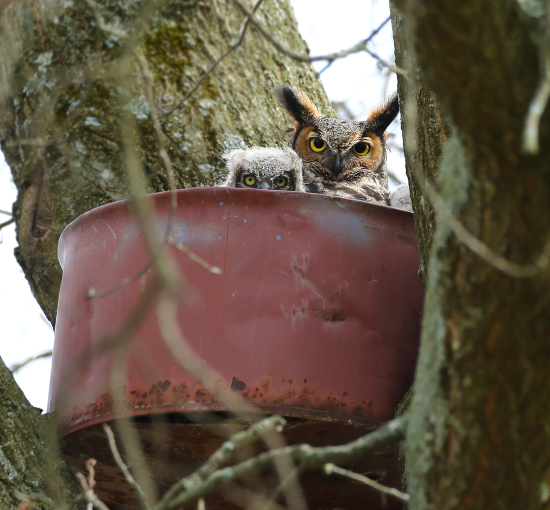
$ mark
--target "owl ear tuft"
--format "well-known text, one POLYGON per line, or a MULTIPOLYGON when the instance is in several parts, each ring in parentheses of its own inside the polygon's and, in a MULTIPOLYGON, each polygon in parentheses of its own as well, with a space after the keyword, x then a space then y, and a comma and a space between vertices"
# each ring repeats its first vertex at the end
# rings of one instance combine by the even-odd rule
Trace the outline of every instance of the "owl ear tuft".
POLYGON ((389 99, 390 100, 378 108, 372 111, 367 121, 369 130, 378 133, 384 133, 388 127, 395 118, 399 112, 399 103, 397 93, 389 99))
POLYGON ((293 89, 287 84, 283 84, 276 87, 275 92, 276 97, 282 106, 291 116, 298 126, 304 126, 312 123, 313 118, 318 117, 319 114, 314 104, 305 93, 297 89, 293 89))

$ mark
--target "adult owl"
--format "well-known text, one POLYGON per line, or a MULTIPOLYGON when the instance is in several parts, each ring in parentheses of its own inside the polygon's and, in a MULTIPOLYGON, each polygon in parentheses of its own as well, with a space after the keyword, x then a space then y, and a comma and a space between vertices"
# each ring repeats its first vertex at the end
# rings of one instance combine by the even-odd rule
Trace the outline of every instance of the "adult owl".
POLYGON ((373 111, 366 121, 350 121, 326 117, 319 114, 316 107, 305 93, 285 84, 276 88, 275 95, 294 121, 294 125, 289 144, 302 160, 305 187, 308 192, 318 193, 388 205, 390 199, 386 163, 386 147, 385 131, 399 113, 398 96, 393 96, 389 101, 373 111))
POLYGON ((305 191, 302 175, 302 162, 293 149, 267 148, 254 147, 246 150, 238 149, 224 155, 228 172, 227 178, 221 186, 241 188, 253 188, 269 190, 298 191, 305 191))

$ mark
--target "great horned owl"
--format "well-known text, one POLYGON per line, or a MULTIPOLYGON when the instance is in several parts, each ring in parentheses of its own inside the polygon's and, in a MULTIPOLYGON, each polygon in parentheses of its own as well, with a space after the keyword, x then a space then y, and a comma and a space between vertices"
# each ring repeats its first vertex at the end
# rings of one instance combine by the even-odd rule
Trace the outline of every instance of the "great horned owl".
POLYGON ((387 176, 385 130, 398 114, 399 108, 397 96, 393 96, 386 104, 373 111, 367 120, 359 122, 330 118, 319 114, 315 106, 305 93, 285 84, 278 87, 275 92, 279 101, 291 116, 295 123, 289 144, 303 161, 304 183, 307 191, 389 205, 390 196, 387 176))
POLYGON ((255 147, 250 149, 231 151, 223 156, 226 160, 226 166, 228 170, 228 175, 222 186, 242 188, 254 188, 270 190, 299 191, 306 191, 303 184, 302 171, 302 162, 298 156, 292 149, 266 148, 255 147))

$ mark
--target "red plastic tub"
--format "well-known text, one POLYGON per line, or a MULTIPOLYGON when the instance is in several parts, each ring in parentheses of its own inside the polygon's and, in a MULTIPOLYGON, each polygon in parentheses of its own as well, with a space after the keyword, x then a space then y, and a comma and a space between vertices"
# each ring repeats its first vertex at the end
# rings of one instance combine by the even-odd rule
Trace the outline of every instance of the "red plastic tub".
MULTIPOLYGON (((397 405, 412 383, 417 353, 423 293, 417 274, 419 258, 412 214, 387 207, 303 193, 224 188, 178 190, 172 237, 224 272, 220 275, 208 272, 177 249, 169 248, 193 292, 182 297, 178 305, 178 325, 201 360, 221 373, 222 384, 266 412, 301 418, 314 418, 328 422, 372 426, 392 418, 397 405)), ((120 329, 152 278, 154 269, 107 297, 87 299, 89 289, 106 290, 143 269, 151 258, 141 227, 124 200, 91 210, 68 225, 59 242, 59 257, 63 270, 55 336, 49 410, 58 412, 62 435, 69 436, 88 427, 113 419, 114 407, 110 381, 113 353, 109 350, 91 356, 95 348, 107 337, 120 329)), ((190 376, 175 360, 162 341, 154 302, 139 327, 126 357, 125 410, 134 416, 201 411, 224 411, 224 407, 204 384, 190 376)), ((166 228, 170 206, 170 193, 151 194, 161 225, 166 228)))

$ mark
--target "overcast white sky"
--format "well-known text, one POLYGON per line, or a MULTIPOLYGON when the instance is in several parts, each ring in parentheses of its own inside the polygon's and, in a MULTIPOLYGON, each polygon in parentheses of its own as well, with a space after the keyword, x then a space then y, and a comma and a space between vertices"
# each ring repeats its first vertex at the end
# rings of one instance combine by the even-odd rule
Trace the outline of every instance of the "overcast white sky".
MULTIPOLYGON (((31 293, 27 282, 13 255, 15 245, 15 226, 11 225, 0 231, 0 356, 8 366, 52 348, 54 334, 31 293)), ((290 0, 294 7, 301 31, 310 48, 312 55, 326 54, 346 48, 367 37, 389 14, 387 0, 340 0, 336 3, 332 0, 290 0)), ((359 120, 367 117, 371 108, 379 104, 382 98, 391 94, 397 89, 394 75, 387 79, 385 72, 381 73, 375 61, 364 52, 334 63, 321 77, 329 98, 334 101, 345 101, 359 120)), ((33 405, 46 410, 51 361, 47 359, 34 362, 15 375, 17 381, 33 405)), ((0 210, 11 211, 17 193, 9 170, 0 152, 0 210)), ((369 47, 382 58, 393 63, 393 44, 389 22, 369 47)), ((404 164, 401 154, 396 149, 389 155, 388 168, 399 176, 405 183, 404 164)), ((402 139, 397 121, 392 126, 397 144, 402 139)), ((9 217, 0 213, 0 224, 9 217)), ((315 67, 320 71, 325 65, 318 62, 315 67)))

